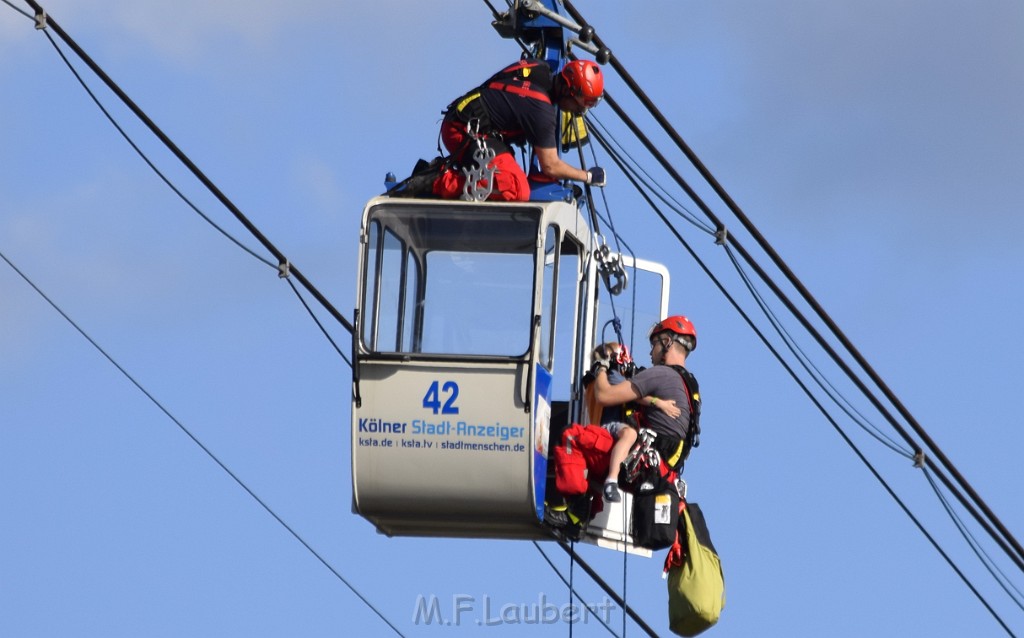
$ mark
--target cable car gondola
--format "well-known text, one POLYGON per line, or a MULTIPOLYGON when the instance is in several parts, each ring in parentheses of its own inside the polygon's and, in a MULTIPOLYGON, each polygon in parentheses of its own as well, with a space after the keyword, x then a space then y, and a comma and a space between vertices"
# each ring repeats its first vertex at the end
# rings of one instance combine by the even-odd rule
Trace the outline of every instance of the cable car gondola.
MULTIPOLYGON (((552 537, 543 521, 545 500, 551 493, 549 451, 569 422, 584 420, 579 380, 603 319, 597 300, 608 249, 599 246, 575 201, 500 203, 396 198, 381 196, 368 202, 361 220, 358 299, 354 322, 352 456, 354 510, 387 535, 536 539, 552 537)), ((668 272, 660 266, 622 256, 631 276, 631 287, 650 303, 629 313, 639 325, 650 325, 667 311, 668 272)), ((590 540, 617 547, 623 539, 621 504, 614 504, 586 530, 590 540)))

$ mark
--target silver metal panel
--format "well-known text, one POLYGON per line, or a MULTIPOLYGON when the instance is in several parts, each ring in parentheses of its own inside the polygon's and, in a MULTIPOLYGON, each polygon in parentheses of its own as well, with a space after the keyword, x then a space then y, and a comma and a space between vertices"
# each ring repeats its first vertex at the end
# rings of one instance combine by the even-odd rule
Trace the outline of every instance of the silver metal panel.
POLYGON ((525 530, 538 528, 533 483, 534 449, 532 414, 525 411, 523 398, 527 388, 525 363, 461 363, 444 365, 424 362, 391 362, 371 361, 360 364, 361 405, 354 410, 352 431, 354 506, 359 513, 390 534, 477 536, 507 536, 505 529, 525 530))
POLYGON ((630 526, 630 519, 632 512, 632 494, 622 493, 624 499, 617 503, 604 502, 604 509, 593 518, 588 526, 584 541, 603 547, 620 551, 624 549, 631 554, 649 557, 654 553, 649 549, 637 547, 632 544, 632 539, 627 532, 630 526))

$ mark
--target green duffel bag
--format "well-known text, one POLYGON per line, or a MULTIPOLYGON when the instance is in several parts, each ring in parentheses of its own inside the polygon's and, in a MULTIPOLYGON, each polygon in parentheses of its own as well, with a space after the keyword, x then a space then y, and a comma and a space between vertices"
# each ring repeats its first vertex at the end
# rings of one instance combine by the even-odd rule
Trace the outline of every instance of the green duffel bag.
POLYGON ((711 541, 702 512, 696 503, 687 504, 684 500, 680 507, 680 543, 685 552, 680 561, 668 568, 668 600, 670 629, 677 635, 691 637, 699 634, 714 625, 718 620, 725 604, 725 594, 724 577, 719 557, 711 541))

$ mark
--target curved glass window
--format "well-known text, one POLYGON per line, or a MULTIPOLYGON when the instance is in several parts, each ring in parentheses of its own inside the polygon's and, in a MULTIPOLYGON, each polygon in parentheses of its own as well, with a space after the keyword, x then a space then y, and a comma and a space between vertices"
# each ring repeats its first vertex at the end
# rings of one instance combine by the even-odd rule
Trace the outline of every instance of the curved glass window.
POLYGON ((534 298, 534 277, 540 213, 539 209, 460 206, 448 207, 380 204, 370 212, 362 289, 362 340, 365 347, 375 352, 520 356, 529 350, 534 298))

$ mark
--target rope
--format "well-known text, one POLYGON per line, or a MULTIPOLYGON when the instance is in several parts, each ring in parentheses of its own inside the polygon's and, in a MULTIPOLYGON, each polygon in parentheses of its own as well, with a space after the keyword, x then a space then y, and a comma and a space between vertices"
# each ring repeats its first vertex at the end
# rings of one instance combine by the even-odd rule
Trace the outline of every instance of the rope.
MULTIPOLYGON (((622 596, 624 601, 627 601, 628 563, 628 545, 627 541, 629 512, 625 506, 625 499, 623 496, 622 515, 622 534, 621 539, 623 548, 622 553, 622 596)), ((625 615, 623 616, 623 636, 625 637, 627 629, 625 615)))
MULTIPOLYGON (((570 603, 571 605, 572 598, 571 594, 573 590, 574 566, 575 564, 575 551, 571 551, 569 558, 570 562, 569 571, 569 581, 570 603)), ((574 625, 572 615, 570 615, 569 630, 569 637, 572 638, 574 625)), ((574 549, 575 541, 570 541, 570 547, 574 549)))
MULTIPOLYGON (((547 563, 565 585, 570 588, 570 593, 586 607, 591 608, 582 597, 562 574, 540 546, 537 541, 532 541, 532 543, 547 563)), ((605 620, 599 615, 595 614, 594 616, 611 635, 617 636, 605 620)))
POLYGON ((559 545, 565 551, 576 556, 576 562, 591 578, 597 584, 604 590, 645 633, 652 638, 658 638, 657 633, 628 605, 624 599, 617 594, 589 564, 580 557, 575 554, 574 550, 563 541, 559 541, 559 545))

